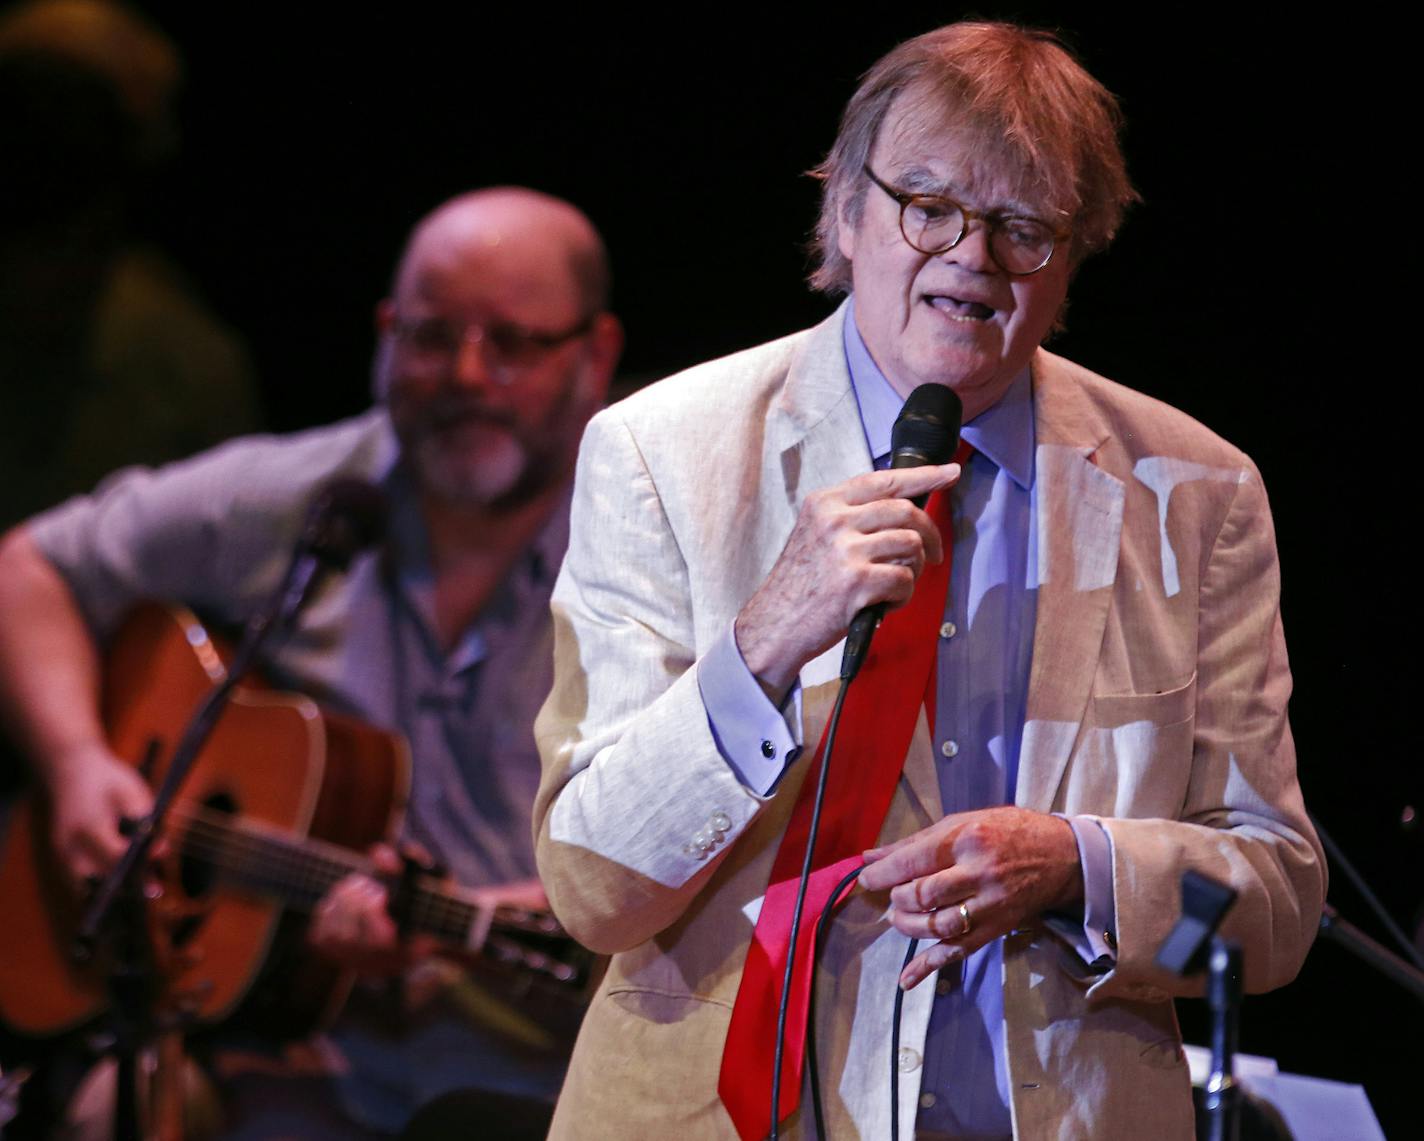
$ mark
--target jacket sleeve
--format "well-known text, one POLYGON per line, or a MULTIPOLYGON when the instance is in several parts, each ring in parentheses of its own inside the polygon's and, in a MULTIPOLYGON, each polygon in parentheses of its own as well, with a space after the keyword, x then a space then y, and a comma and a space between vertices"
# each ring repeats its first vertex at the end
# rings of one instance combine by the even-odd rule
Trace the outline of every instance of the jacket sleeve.
POLYGON ((539 870, 555 912, 575 938, 603 954, 624 950, 646 941, 679 917, 765 801, 744 787, 718 752, 697 684, 692 581, 657 488, 621 412, 613 407, 592 420, 580 451, 572 511, 570 546, 553 595, 556 682, 535 726, 544 772, 535 808, 534 829, 539 870))
POLYGON ((1153 998, 1200 987, 1171 977, 1155 965, 1154 958, 1181 910, 1181 873, 1190 868, 1232 886, 1240 894, 1222 924, 1221 934, 1243 945, 1246 988, 1258 992, 1288 983, 1297 973, 1316 933, 1326 886, 1325 860, 1301 799, 1287 712, 1291 683, 1279 609, 1279 573, 1272 522, 1259 474, 1248 461, 1217 534, 1207 547, 1199 584, 1194 723, 1190 772, 1178 820, 1103 818, 1113 846, 1113 878, 1118 955, 1115 968, 1094 985, 1093 995, 1153 998))

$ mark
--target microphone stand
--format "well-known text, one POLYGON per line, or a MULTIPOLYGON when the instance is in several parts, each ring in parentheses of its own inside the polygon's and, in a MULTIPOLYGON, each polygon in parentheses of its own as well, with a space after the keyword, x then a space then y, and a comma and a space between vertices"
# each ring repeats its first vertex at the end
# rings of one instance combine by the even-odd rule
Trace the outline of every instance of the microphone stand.
POLYGON ((1348 951, 1372 968, 1409 992, 1420 1002, 1424 1002, 1424 972, 1420 970, 1373 939, 1339 915, 1335 908, 1326 904, 1319 925, 1320 934, 1348 951))
POLYGON ((1206 1087, 1205 1104, 1209 1141, 1238 1141, 1241 1092, 1234 1079, 1234 1057, 1238 1040, 1242 990, 1243 956, 1241 946, 1216 934, 1221 921, 1238 896, 1235 889, 1190 869, 1181 875, 1182 908, 1180 917, 1156 953, 1156 965, 1184 977, 1197 973, 1205 967, 1208 973, 1207 995, 1212 1017, 1212 1071, 1206 1087))
MULTIPOLYGON (((147 856, 177 792, 212 733, 238 685, 250 671, 259 653, 276 633, 290 627, 326 567, 318 558, 297 558, 275 599, 248 623, 243 638, 223 679, 209 691, 191 718, 174 752, 152 807, 143 818, 126 826, 131 839, 122 857, 106 877, 86 909, 76 937, 75 957, 84 962, 92 957, 100 933, 108 917, 147 856)), ((142 890, 138 891, 137 902, 142 906, 142 890)))
MULTIPOLYGON (((145 1045, 166 1028, 154 1015, 161 992, 159 954, 149 926, 144 874, 147 858, 179 790, 229 702, 237 684, 249 672, 256 655, 280 624, 265 614, 251 624, 226 676, 207 693, 188 723, 173 754, 151 810, 137 821, 125 821, 122 829, 129 837, 128 846, 86 907, 71 952, 77 962, 90 962, 102 951, 109 1004, 109 1039, 104 1048, 116 1058, 117 1074, 113 1138, 117 1141, 139 1141, 142 1133, 138 1092, 139 1058, 145 1045)), ((150 747, 149 763, 155 761, 156 741, 150 747)))
POLYGON ((1212 1053, 1212 1069, 1205 1088, 1204 1107, 1208 1115, 1208 1141, 1237 1141, 1239 1133, 1241 1090, 1234 1079, 1234 1056, 1237 1050, 1242 992, 1243 955, 1240 945, 1214 934, 1211 939, 1208 961, 1208 1002, 1212 1017, 1211 1049, 1212 1053))
POLYGON ((140 1141, 140 1109, 137 1086, 139 1055, 144 1044, 164 1028, 154 1016, 161 975, 148 921, 143 869, 173 801, 241 681, 251 670, 260 652, 277 634, 286 634, 328 569, 345 569, 356 550, 376 539, 375 533, 349 538, 345 530, 328 542, 333 525, 343 523, 339 512, 350 509, 339 500, 333 505, 331 492, 342 485, 337 484, 313 504, 306 533, 275 596, 250 621, 225 675, 200 702, 175 748, 149 813, 123 827, 131 841, 84 911, 72 952, 77 962, 90 962, 104 942, 112 1035, 110 1049, 117 1062, 114 1141, 140 1141))
POLYGON ((1343 871, 1382 926, 1402 952, 1403 957, 1382 945, 1342 918, 1334 908, 1327 904, 1323 911, 1319 927, 1320 934, 1340 945, 1373 968, 1424 1001, 1424 955, 1400 928, 1363 876, 1315 816, 1311 813, 1311 820, 1334 868, 1343 871))

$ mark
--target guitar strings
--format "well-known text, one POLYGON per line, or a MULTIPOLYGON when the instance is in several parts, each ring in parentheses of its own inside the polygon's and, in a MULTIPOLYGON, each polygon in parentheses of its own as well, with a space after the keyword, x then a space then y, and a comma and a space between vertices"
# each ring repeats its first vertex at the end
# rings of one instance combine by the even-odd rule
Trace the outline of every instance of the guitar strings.
MULTIPOLYGON (((299 896, 311 906, 346 874, 371 872, 368 862, 338 850, 327 854, 309 850, 321 842, 308 839, 294 841, 263 833, 249 824, 243 827, 229 814, 202 808, 175 810, 175 814, 185 826, 179 854, 195 856, 218 870, 270 889, 299 896)), ((416 885, 411 903, 410 920, 418 929, 433 934, 462 938, 469 930, 481 908, 477 904, 453 897, 449 892, 438 893, 416 885)), ((535 924, 536 931, 547 924, 535 924)))
POLYGON ((179 852, 185 855, 196 855, 219 870, 285 888, 299 894, 318 896, 349 872, 360 870, 358 865, 328 859, 296 850, 278 840, 235 829, 216 818, 221 814, 197 814, 191 818, 179 852))
MULTIPOLYGON (((370 862, 338 846, 308 837, 296 838, 266 830, 259 822, 204 807, 178 803, 172 815, 181 827, 171 829, 180 858, 191 857, 254 888, 293 902, 294 895, 309 909, 336 883, 350 873, 371 873, 370 862)), ((564 933, 552 916, 515 907, 485 905, 458 897, 452 889, 438 890, 414 884, 409 919, 412 928, 482 951, 497 960, 567 983, 576 981, 580 970, 575 964, 519 941, 520 934, 563 938, 564 933), (469 937, 477 918, 487 911, 496 927, 485 931, 477 947, 469 937)))
MULTIPOLYGON (((369 861, 329 843, 310 838, 291 839, 268 831, 251 820, 212 809, 175 806, 174 815, 182 825, 180 855, 195 855, 223 872, 270 886, 277 892, 306 896, 312 903, 349 873, 370 873, 369 861)), ((411 916, 429 933, 465 937, 475 918, 489 908, 473 900, 462 899, 448 886, 437 890, 415 885, 411 916)), ((517 907, 495 906, 493 912, 503 928, 558 937, 563 932, 550 916, 517 907)))

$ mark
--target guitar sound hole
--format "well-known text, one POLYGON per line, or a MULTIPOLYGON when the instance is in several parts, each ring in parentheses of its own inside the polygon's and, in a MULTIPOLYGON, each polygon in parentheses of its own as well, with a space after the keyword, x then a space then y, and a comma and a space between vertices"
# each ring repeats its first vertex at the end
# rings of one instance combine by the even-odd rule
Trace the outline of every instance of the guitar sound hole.
MULTIPOLYGON (((227 857, 223 833, 227 830, 214 827, 200 818, 192 823, 179 850, 179 881, 184 894, 190 898, 199 898, 209 893, 218 880, 220 863, 227 857)), ((237 812, 237 804, 230 795, 223 793, 208 797, 203 803, 204 813, 231 816, 237 812)))

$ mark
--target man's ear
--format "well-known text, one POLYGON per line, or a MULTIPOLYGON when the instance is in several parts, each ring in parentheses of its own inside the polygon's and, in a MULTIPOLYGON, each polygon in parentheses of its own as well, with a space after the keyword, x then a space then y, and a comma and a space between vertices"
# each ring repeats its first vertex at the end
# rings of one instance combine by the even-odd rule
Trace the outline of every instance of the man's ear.
POLYGON ((843 197, 837 208, 836 245, 841 254, 849 261, 853 262, 856 231, 853 221, 848 215, 846 199, 843 197))
POLYGON ((372 398, 378 404, 384 404, 389 395, 390 363, 392 344, 390 338, 395 322, 395 306, 391 299, 383 299, 376 304, 373 313, 376 341, 372 358, 371 387, 372 398))
POLYGON ((590 415, 604 403, 625 343, 625 336, 622 324, 614 314, 604 312, 596 316, 587 337, 587 349, 584 364, 580 370, 578 394, 581 402, 590 415))

